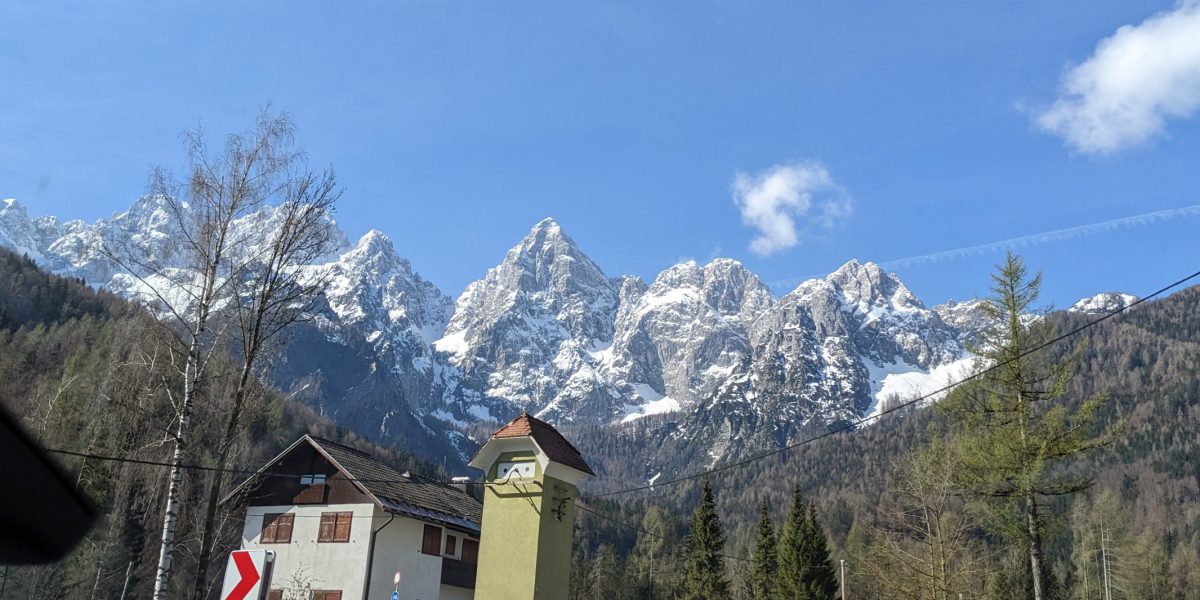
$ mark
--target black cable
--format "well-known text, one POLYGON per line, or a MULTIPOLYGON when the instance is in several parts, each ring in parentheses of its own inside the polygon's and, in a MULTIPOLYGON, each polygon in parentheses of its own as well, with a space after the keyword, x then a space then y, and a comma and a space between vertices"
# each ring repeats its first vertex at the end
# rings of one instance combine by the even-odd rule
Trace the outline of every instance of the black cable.
MULTIPOLYGON (((141 459, 93 454, 53 448, 43 448, 46 452, 89 459, 113 462, 166 467, 175 467, 174 463, 141 459)), ((314 473, 280 473, 260 472, 256 470, 229 468, 220 468, 206 465, 190 464, 182 464, 178 467, 183 470, 189 470, 235 474, 251 476, 272 477, 293 479, 311 475, 314 473)), ((494 485, 486 482, 467 482, 441 481, 414 475, 411 479, 348 478, 347 480, 368 483, 416 484, 426 485, 430 484, 447 486, 454 485, 494 485)))
POLYGON ((589 498, 599 498, 647 490, 662 486, 669 486, 745 465, 773 456, 777 455, 831 436, 855 429, 863 424, 929 399, 953 388, 1015 362, 1094 326, 1195 278, 1200 277, 1200 271, 1197 271, 1129 304, 1058 336, 1038 346, 1023 352, 1011 359, 994 365, 914 399, 899 404, 877 413, 787 446, 731 463, 660 483, 650 484, 598 494, 588 494, 589 498))

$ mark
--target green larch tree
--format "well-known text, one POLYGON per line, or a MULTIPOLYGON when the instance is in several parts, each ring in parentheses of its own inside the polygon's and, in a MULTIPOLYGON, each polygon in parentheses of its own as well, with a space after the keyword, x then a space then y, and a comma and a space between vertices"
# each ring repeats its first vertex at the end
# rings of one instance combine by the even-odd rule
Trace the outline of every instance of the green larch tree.
POLYGON ((1064 475, 1056 467, 1108 442, 1108 433, 1095 434, 1094 414, 1104 401, 1103 395, 1087 399, 1071 412, 1062 400, 1076 367, 1079 350, 1062 359, 1055 359, 1045 345, 1059 334, 1037 303, 1042 283, 1041 273, 1031 275, 1021 259, 1010 252, 993 277, 992 296, 981 307, 988 324, 974 350, 979 357, 980 376, 954 390, 941 405, 961 428, 956 436, 962 463, 957 483, 965 494, 987 501, 991 525, 1027 549, 1033 600, 1048 600, 1048 568, 1043 539, 1046 518, 1042 512, 1046 497, 1069 495, 1084 489, 1091 483, 1088 477, 1064 475))

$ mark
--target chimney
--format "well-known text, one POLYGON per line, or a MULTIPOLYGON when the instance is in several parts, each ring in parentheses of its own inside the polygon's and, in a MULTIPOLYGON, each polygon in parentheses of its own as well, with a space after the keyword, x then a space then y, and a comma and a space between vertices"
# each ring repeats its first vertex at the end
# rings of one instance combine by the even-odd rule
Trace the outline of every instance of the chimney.
POLYGON ((468 476, 454 476, 451 480, 451 487, 455 488, 468 494, 468 486, 471 478, 468 476))

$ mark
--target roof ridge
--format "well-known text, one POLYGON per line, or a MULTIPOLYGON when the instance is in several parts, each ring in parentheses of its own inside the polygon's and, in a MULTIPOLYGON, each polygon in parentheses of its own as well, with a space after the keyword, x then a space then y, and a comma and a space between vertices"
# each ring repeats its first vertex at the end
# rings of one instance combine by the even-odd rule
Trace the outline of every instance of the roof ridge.
POLYGON ((371 453, 327 438, 315 435, 305 435, 316 442, 329 444, 353 453, 380 462, 371 453))

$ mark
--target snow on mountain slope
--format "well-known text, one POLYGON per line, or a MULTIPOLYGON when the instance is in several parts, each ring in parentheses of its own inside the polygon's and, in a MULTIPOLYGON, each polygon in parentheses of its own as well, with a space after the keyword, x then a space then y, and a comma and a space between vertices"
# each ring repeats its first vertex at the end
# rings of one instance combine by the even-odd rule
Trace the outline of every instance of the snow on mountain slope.
POLYGON ((1098 315, 1111 313, 1123 309, 1138 300, 1136 296, 1118 292, 1106 292, 1079 300, 1068 309, 1069 312, 1098 315))

